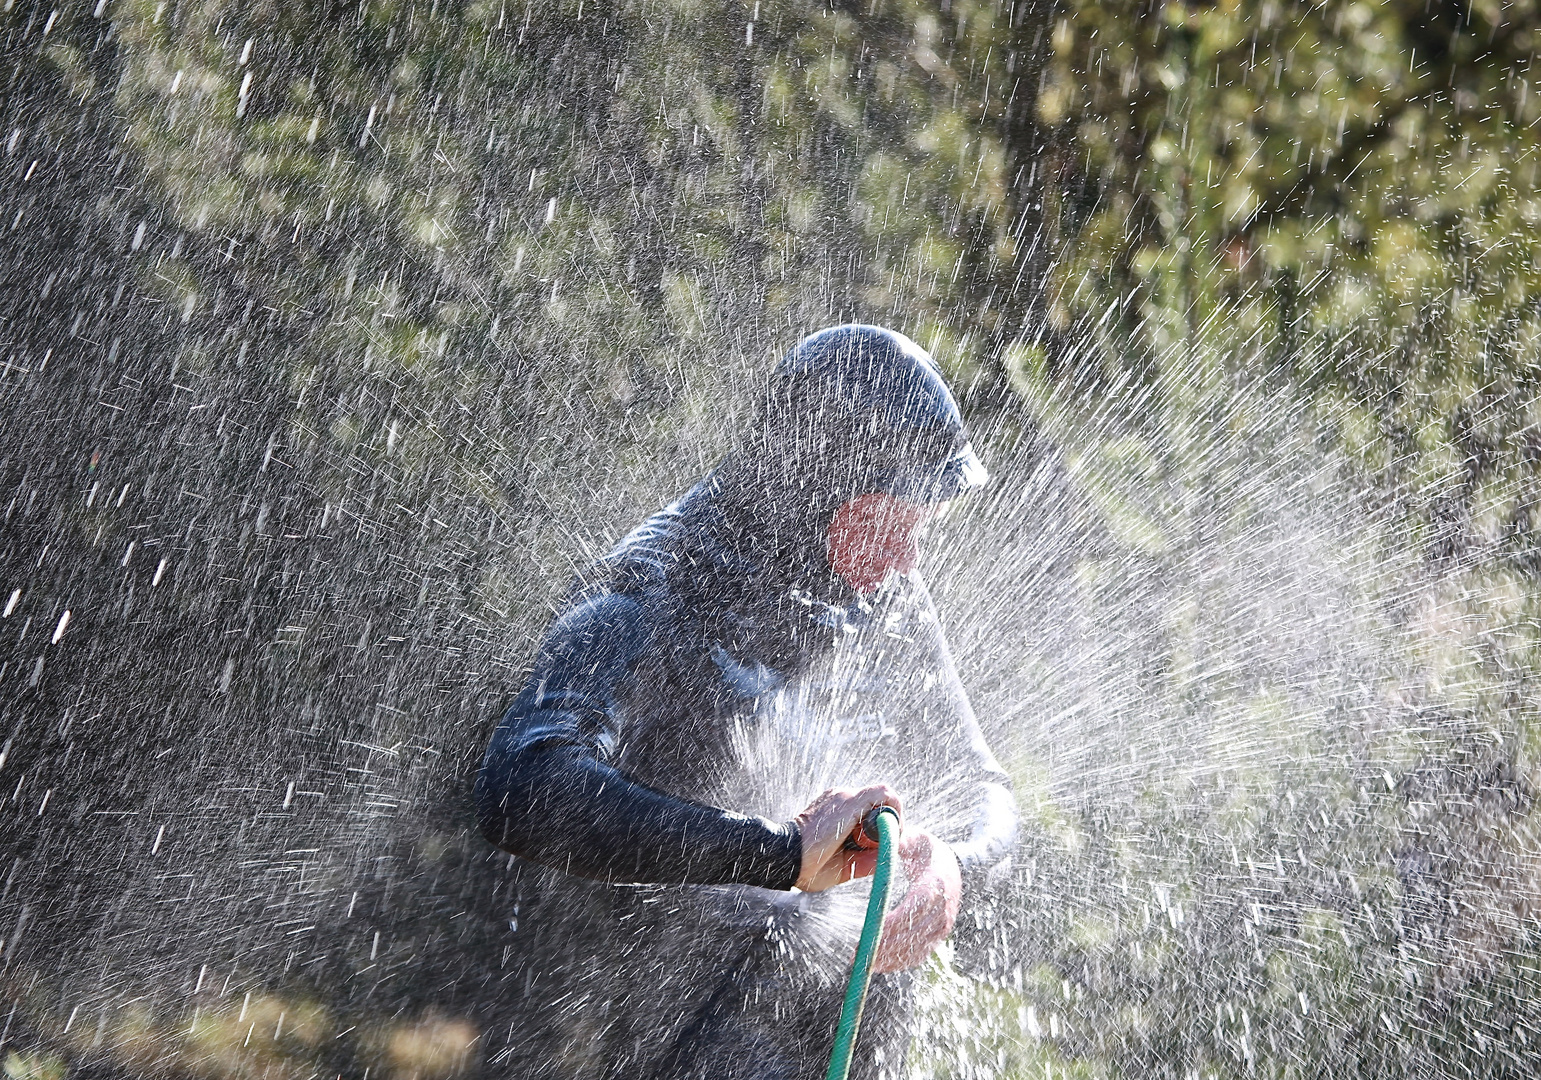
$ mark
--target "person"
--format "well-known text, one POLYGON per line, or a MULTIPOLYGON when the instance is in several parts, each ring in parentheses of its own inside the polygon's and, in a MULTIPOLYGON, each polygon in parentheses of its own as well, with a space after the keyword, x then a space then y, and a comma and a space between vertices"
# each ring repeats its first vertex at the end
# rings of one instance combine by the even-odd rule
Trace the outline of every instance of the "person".
POLYGON ((906 1051, 915 970, 951 931, 962 904, 980 904, 1015 843, 1016 810, 1008 778, 984 742, 917 566, 919 534, 941 507, 987 479, 933 358, 907 336, 875 326, 841 325, 807 336, 777 363, 750 421, 723 463, 675 503, 647 520, 585 574, 544 637, 528 681, 496 727, 475 785, 480 826, 492 845, 550 869, 524 894, 520 933, 544 933, 526 977, 542 980, 546 1030, 563 1032, 540 1056, 553 1075, 779 1080, 823 1076, 860 920, 876 854, 850 842, 865 812, 882 803, 900 810, 901 896, 887 917, 852 1076, 898 1076, 906 1051))

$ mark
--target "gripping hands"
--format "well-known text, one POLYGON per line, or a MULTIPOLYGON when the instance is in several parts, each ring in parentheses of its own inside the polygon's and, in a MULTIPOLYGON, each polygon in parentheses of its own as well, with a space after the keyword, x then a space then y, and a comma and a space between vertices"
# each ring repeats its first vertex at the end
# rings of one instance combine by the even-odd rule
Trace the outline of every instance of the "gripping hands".
POLYGON ((902 807, 898 794, 886 785, 874 785, 856 791, 832 789, 818 796, 796 819, 802 843, 802 861, 796 887, 806 892, 818 892, 857 877, 871 876, 876 864, 876 846, 854 848, 846 843, 860 834, 863 817, 874 807, 884 805, 893 807, 902 820, 902 807))
POLYGON ((910 887, 885 919, 884 930, 874 965, 876 972, 894 972, 920 965, 953 928, 961 900, 961 878, 957 859, 948 845, 922 829, 904 830, 902 804, 896 792, 886 785, 874 785, 855 791, 836 789, 821 793, 796 819, 802 839, 802 865, 796 888, 813 893, 874 872, 877 856, 876 843, 864 833, 864 818, 876 805, 893 807, 900 819, 898 852, 910 887))

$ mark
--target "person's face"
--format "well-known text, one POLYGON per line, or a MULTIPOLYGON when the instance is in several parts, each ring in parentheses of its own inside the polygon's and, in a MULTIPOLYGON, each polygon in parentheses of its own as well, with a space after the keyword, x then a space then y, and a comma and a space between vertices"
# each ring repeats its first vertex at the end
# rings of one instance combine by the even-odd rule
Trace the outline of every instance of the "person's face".
POLYGON ((871 493, 855 497, 842 504, 832 518, 827 535, 827 553, 831 568, 856 591, 865 594, 877 589, 891 569, 902 575, 914 569, 918 559, 918 536, 923 525, 934 516, 936 506, 913 502, 885 494, 871 493))

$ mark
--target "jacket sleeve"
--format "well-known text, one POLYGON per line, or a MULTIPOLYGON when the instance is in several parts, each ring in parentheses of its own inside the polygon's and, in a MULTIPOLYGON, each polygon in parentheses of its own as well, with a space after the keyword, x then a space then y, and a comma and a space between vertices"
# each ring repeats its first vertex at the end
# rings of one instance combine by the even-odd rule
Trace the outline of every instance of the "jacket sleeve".
POLYGON ((925 660, 917 666, 929 672, 937 693, 947 700, 939 702, 934 715, 950 717, 947 730, 935 731, 935 746, 947 787, 967 793, 961 801, 967 808, 967 825, 950 843, 960 863, 966 905, 984 901, 1007 872, 1017 838, 1018 814, 1010 779, 988 746, 962 683, 926 586, 917 573, 911 577, 921 607, 925 660))
POLYGON ((774 889, 791 889, 801 868, 801 843, 795 824, 778 824, 669 796, 627 778, 605 760, 617 740, 615 698, 651 634, 642 606, 629 597, 609 593, 584 602, 559 618, 548 631, 529 681, 507 711, 494 734, 475 785, 479 826, 489 841, 510 853, 580 876, 613 883, 747 884, 774 889))
POLYGON ((965 889, 965 900, 973 902, 989 891, 990 885, 1007 871, 1018 833, 1018 811, 1010 779, 987 745, 971 705, 963 691, 945 639, 937 634, 944 681, 950 683, 959 699, 956 709, 960 730, 954 734, 953 744, 961 751, 955 774, 961 774, 970 792, 971 822, 967 834, 951 846, 959 861, 965 889))
POLYGON ((968 975, 988 977, 998 974, 1010 953, 1003 947, 1013 855, 1017 843, 1018 813, 1010 779, 986 743, 927 594, 923 601, 931 631, 926 667, 936 677, 936 689, 950 700, 938 703, 936 714, 950 716, 948 730, 936 732, 943 774, 940 780, 949 791, 965 793, 960 801, 966 810, 947 838, 960 862, 963 890, 961 910, 952 934, 955 968, 968 975))

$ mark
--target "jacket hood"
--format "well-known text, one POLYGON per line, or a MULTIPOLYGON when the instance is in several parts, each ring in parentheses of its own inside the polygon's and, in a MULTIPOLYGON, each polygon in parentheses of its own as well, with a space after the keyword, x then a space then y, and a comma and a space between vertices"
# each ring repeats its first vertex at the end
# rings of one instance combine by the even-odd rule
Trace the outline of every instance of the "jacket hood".
POLYGON ((959 410, 932 356, 904 334, 876 326, 851 324, 819 330, 794 346, 773 369, 759 417, 767 454, 843 498, 880 491, 920 502, 946 501, 984 483, 988 474, 970 447, 959 410))
POLYGON ((850 324, 823 329, 805 338, 786 353, 771 372, 751 420, 734 450, 709 482, 728 517, 736 548, 753 547, 757 556, 794 573, 826 574, 825 533, 837 507, 862 494, 884 493, 918 502, 944 502, 986 482, 987 472, 971 448, 959 411, 933 358, 907 336, 878 326, 850 324))

